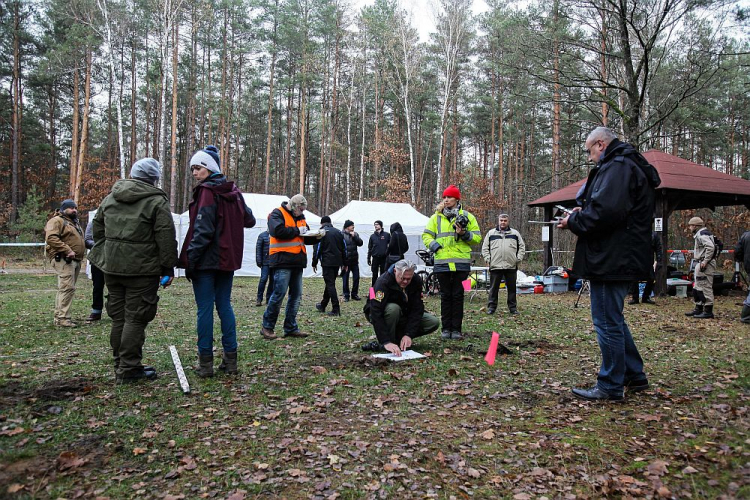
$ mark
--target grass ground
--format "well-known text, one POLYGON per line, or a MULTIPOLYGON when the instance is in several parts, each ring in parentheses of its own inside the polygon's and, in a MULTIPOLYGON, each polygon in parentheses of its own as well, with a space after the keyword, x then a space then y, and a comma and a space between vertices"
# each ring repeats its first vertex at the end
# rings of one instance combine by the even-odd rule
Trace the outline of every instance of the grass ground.
MULTIPOLYGON (((322 280, 307 280, 298 322, 310 338, 265 341, 257 334, 263 309, 254 307, 257 279, 237 277, 233 293, 240 346, 240 376, 200 380, 188 371, 192 394, 181 394, 167 346, 176 345, 186 368, 196 363, 193 296, 189 284, 183 280, 161 293, 159 314, 148 330, 143 359, 161 374, 157 382, 115 387, 108 342, 109 320, 73 330, 52 327, 55 276, 0 275, 0 497, 25 498, 360 498, 720 498, 750 498, 750 437, 748 427, 750 326, 739 324, 739 296, 718 298, 716 320, 689 320, 682 313, 692 307, 686 299, 664 298, 655 306, 626 306, 627 317, 646 363, 652 390, 627 397, 623 404, 581 402, 571 397, 570 387, 589 385, 595 380, 599 359, 586 299, 574 310, 575 293, 519 296, 519 317, 483 314, 484 297, 466 303, 466 341, 444 343, 437 334, 416 341, 416 349, 429 357, 406 363, 380 363, 359 350, 373 335, 361 312, 362 302, 343 303, 341 319, 321 316, 313 307, 322 290, 322 280), (493 329, 509 351, 492 368, 482 361, 493 329)), ((87 317, 92 285, 84 278, 77 291, 72 315, 79 320, 87 317)), ((438 298, 428 298, 428 310, 439 313, 438 298)))

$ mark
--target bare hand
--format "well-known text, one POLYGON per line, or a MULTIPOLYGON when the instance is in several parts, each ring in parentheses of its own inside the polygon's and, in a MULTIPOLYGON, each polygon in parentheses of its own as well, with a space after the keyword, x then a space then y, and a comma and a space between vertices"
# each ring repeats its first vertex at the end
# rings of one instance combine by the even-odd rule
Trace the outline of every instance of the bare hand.
POLYGON ((66 257, 69 258, 74 258, 75 256, 75 252, 71 250, 71 251, 66 254, 66 257))
POLYGON ((312 268, 315 274, 316 272, 317 274, 317 265, 313 265, 312 268))
POLYGON ((397 345, 393 343, 389 343, 384 345, 384 348, 391 353, 396 356, 399 357, 401 356, 401 351, 397 345))
POLYGON ((400 349, 404 351, 409 349, 412 345, 412 339, 408 336, 404 336, 401 341, 400 344, 400 349))
POLYGON ((557 228, 564 229, 568 229, 568 220, 570 215, 567 215, 567 216, 558 222, 557 228))

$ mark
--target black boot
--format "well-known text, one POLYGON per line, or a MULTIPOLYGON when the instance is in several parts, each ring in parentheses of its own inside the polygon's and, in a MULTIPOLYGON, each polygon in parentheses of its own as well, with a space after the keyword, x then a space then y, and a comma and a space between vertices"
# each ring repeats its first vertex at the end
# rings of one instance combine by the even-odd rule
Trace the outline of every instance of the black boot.
POLYGON ((218 368, 224 372, 229 375, 233 375, 238 373, 237 366, 237 351, 232 352, 224 352, 222 356, 222 361, 218 368))
POLYGON ((713 305, 706 305, 703 312, 699 314, 694 315, 694 318, 706 319, 710 319, 714 318, 713 309, 713 305))
POLYGON ((340 307, 338 306, 333 306, 332 311, 328 312, 327 315, 330 316, 341 316, 340 307))
POLYGON ((202 378, 213 377, 214 373, 213 366, 213 354, 209 355, 199 355, 199 365, 194 368, 198 376, 202 378))
POLYGON ((700 304, 696 303, 695 305, 695 309, 692 311, 685 313, 686 316, 695 316, 698 314, 702 314, 704 309, 704 306, 700 304))
POLYGON ((743 304, 743 309, 742 309, 740 321, 744 323, 750 324, 750 306, 744 305, 743 304))

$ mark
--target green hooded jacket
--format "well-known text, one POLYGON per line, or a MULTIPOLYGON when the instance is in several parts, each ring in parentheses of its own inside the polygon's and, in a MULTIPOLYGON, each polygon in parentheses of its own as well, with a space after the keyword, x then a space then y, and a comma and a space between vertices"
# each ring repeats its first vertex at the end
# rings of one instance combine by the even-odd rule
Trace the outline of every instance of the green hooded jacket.
POLYGON ((126 276, 173 276, 173 269, 177 263, 177 244, 174 224, 165 192, 149 183, 135 179, 117 180, 112 191, 102 202, 93 221, 93 235, 95 244, 89 255, 89 260, 106 274, 126 276))

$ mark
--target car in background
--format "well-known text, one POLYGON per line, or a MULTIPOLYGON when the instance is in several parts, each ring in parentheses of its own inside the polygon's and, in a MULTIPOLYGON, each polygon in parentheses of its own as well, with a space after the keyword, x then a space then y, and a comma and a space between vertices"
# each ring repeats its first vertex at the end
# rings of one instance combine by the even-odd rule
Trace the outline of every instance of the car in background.
POLYGON ((687 261, 686 256, 683 252, 679 251, 672 251, 669 256, 669 265, 677 269, 685 269, 687 261))

